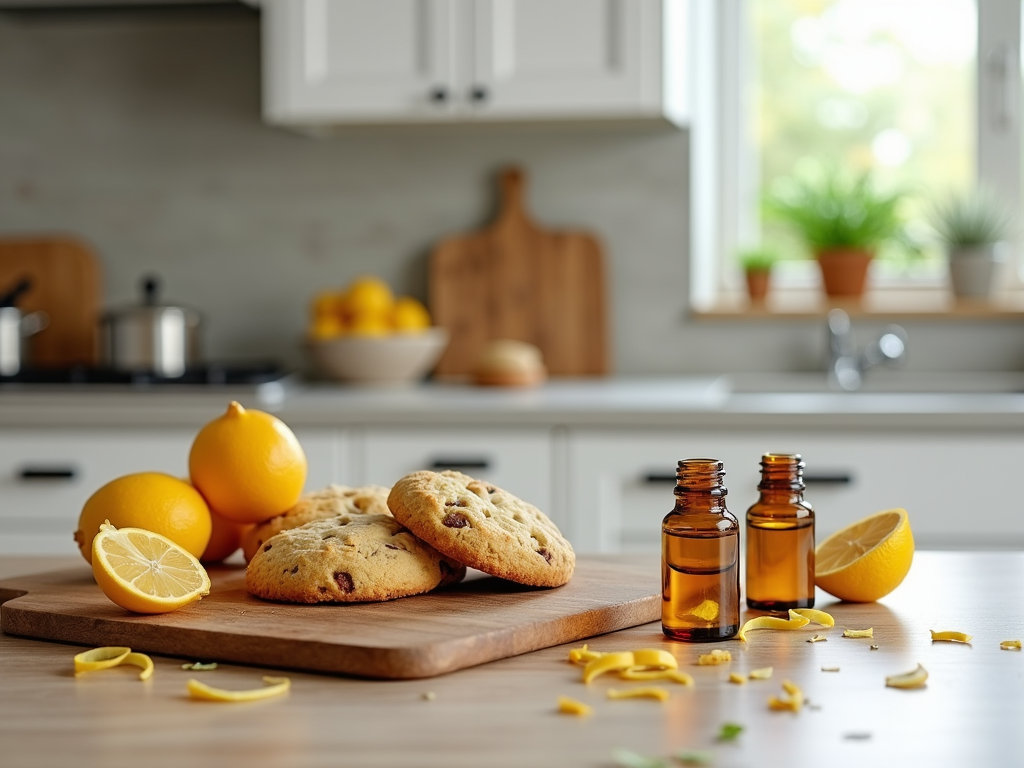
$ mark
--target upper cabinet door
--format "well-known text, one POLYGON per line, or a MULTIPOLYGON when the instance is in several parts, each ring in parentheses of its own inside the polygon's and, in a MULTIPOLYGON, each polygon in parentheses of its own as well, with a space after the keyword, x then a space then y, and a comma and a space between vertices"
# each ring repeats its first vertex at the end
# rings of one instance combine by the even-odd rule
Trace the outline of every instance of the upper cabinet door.
POLYGON ((264 92, 264 117, 272 123, 364 122, 399 118, 423 120, 449 119, 454 97, 453 5, 462 0, 272 0, 263 4, 264 92))
POLYGON ((662 55, 660 4, 657 0, 477 0, 464 6, 471 15, 471 61, 468 97, 475 103, 478 118, 519 117, 604 117, 654 115, 661 109, 662 55))

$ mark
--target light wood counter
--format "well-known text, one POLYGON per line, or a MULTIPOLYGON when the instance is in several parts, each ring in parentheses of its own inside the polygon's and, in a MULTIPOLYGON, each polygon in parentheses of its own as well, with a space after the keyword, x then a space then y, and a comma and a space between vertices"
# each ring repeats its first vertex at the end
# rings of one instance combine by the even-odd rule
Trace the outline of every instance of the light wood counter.
MULTIPOLYGON (((387 682, 291 673, 292 689, 286 697, 248 704, 217 704, 189 700, 185 686, 190 676, 224 687, 256 687, 266 670, 226 664, 211 672, 183 672, 180 659, 157 657, 155 675, 144 684, 129 667, 74 677, 71 658, 82 648, 0 635, 0 764, 7 766, 270 766, 581 766, 608 767, 616 747, 662 758, 684 748, 713 750, 716 766, 987 766, 1024 764, 1024 653, 999 649, 1000 640, 1024 639, 1024 552, 919 552, 905 584, 879 604, 837 604, 820 592, 817 607, 833 612, 837 627, 826 631, 812 627, 796 632, 752 632, 745 646, 738 641, 696 646, 666 641, 656 623, 592 639, 592 649, 668 648, 697 681, 694 689, 672 686, 670 701, 605 699, 606 689, 633 684, 602 678, 584 687, 579 668, 566 663, 567 647, 553 648, 428 680, 387 682), (800 685, 811 703, 798 714, 768 711, 767 700, 787 678, 800 685), (915 691, 885 688, 884 677, 913 669, 920 662, 931 672, 927 687, 915 691), (596 712, 586 719, 556 713, 556 697, 568 695, 592 704, 596 712), (739 685, 726 682, 729 673, 765 666, 775 667, 773 679, 739 685), (696 667, 696 656, 714 647, 731 650, 734 660, 729 666, 696 667), (972 644, 931 643, 929 629, 962 630, 975 636, 972 644), (734 744, 717 744, 713 738, 725 722, 741 723, 746 729, 734 744), (874 640, 841 638, 842 628, 874 627, 874 640), (827 636, 827 642, 806 643, 815 632, 827 636)), ((73 565, 74 558, 0 558, 0 578, 73 565)))

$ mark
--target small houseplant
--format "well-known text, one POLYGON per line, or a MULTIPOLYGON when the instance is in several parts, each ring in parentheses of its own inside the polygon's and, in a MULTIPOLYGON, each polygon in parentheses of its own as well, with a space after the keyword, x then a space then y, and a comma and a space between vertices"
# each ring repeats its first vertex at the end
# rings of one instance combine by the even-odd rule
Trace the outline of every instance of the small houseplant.
POLYGON ((822 171, 813 175, 796 176, 781 180, 766 201, 768 211, 790 226, 811 252, 820 266, 826 294, 832 297, 860 297, 863 293, 870 263, 884 243, 904 237, 904 223, 900 210, 902 195, 896 192, 885 192, 879 189, 870 174, 849 175, 834 171, 822 171))
POLYGON ((764 303, 770 284, 771 270, 778 258, 775 252, 766 248, 750 248, 739 252, 738 259, 745 276, 748 293, 752 303, 764 303))
POLYGON ((952 288, 955 296, 967 298, 988 298, 991 294, 996 271, 1004 259, 1005 239, 1010 229, 1011 217, 1005 206, 985 189, 972 192, 950 195, 934 204, 931 213, 931 223, 945 248, 948 260, 952 288))

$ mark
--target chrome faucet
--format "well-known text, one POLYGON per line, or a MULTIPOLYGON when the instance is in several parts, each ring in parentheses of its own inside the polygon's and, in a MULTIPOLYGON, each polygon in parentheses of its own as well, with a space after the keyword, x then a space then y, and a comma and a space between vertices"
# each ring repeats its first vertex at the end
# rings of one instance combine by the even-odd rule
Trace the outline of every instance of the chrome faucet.
POLYGON ((906 331, 898 325, 887 326, 882 335, 858 354, 849 315, 841 309, 833 309, 828 313, 829 359, 828 375, 830 386, 846 391, 857 391, 862 384, 864 371, 878 364, 894 365, 904 361, 908 341, 906 331))

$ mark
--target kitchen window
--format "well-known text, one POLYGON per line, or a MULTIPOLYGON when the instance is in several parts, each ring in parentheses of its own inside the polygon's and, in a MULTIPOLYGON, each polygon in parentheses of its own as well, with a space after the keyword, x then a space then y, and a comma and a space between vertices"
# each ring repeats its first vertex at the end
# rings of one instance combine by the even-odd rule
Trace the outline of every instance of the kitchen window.
MULTIPOLYGON (((912 232, 926 247, 913 259, 893 251, 872 263, 871 296, 888 296, 880 305, 897 312, 922 308, 940 312, 949 307, 945 261, 937 247, 928 244, 927 211, 933 199, 980 185, 996 193, 1011 211, 1020 211, 1024 134, 1019 120, 1022 83, 1020 0, 691 0, 693 91, 691 138, 691 302, 698 313, 743 309, 742 278, 736 256, 740 249, 768 243, 788 257, 802 249, 782 228, 760 216, 762 195, 778 179, 815 160, 870 173, 884 186, 905 189, 912 232)), ((819 308, 821 293, 817 268, 812 259, 788 258, 773 272, 773 286, 795 307, 819 308)), ((1024 295, 1023 216, 1018 216, 1010 268, 1003 270, 1000 296, 1024 295)))

